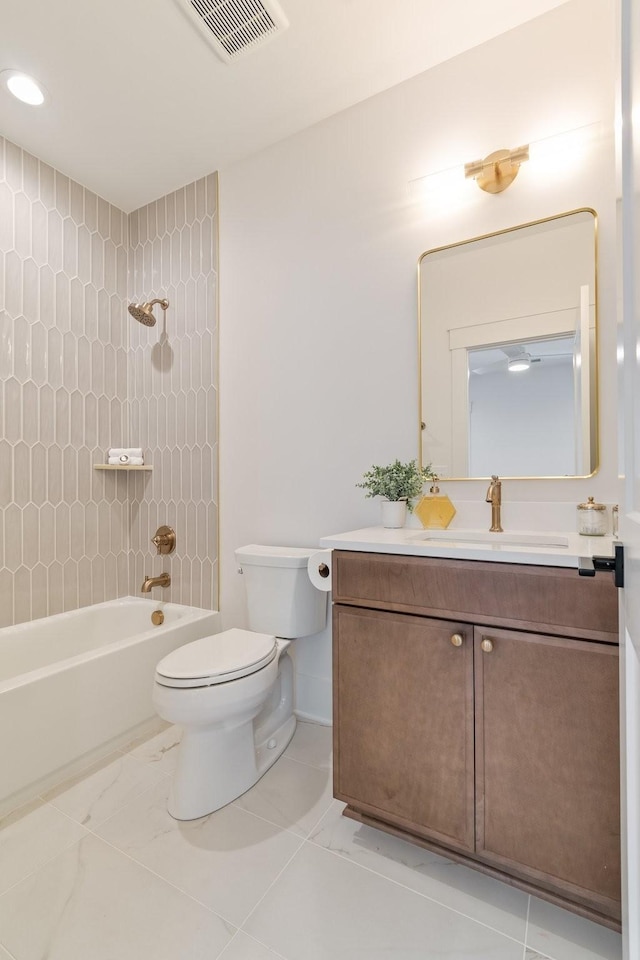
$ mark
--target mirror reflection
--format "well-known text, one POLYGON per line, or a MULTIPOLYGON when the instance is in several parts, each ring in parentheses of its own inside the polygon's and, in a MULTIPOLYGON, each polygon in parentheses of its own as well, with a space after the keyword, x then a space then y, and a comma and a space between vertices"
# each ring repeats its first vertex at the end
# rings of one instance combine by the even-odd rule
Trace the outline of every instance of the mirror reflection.
POLYGON ((424 253, 419 262, 421 402, 421 456, 442 478, 529 477, 571 477, 591 475, 597 467, 596 275, 596 216, 592 210, 580 210, 424 253))

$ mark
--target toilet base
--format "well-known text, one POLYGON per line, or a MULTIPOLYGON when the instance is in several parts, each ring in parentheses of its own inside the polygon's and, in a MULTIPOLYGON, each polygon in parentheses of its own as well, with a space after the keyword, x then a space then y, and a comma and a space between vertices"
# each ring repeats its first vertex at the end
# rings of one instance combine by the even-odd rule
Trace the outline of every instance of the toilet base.
MULTIPOLYGON (((286 651, 289 642, 278 640, 280 655, 275 679, 267 689, 269 693, 260 692, 260 685, 268 679, 267 669, 245 679, 256 684, 255 694, 247 696, 239 716, 225 721, 219 712, 209 725, 184 723, 167 809, 171 816, 182 821, 197 819, 208 815, 236 799, 252 787, 280 757, 288 745, 296 729, 296 719, 293 713, 293 665, 286 651)), ((198 692, 186 690, 186 694, 198 692)))
POLYGON ((185 731, 178 751, 178 767, 174 775, 167 807, 169 814, 177 820, 186 821, 207 816, 236 799, 251 788, 280 757, 293 737, 296 727, 296 718, 292 715, 286 720, 261 743, 254 744, 253 722, 246 723, 232 731, 226 729, 185 731), (224 769, 224 776, 219 775, 224 769))

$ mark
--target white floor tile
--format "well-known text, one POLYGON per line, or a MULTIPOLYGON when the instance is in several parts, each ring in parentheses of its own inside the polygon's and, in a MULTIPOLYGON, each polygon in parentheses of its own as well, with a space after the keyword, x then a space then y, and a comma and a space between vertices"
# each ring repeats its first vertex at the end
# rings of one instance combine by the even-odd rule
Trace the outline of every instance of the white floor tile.
POLYGON ((522 960, 523 946, 440 905, 307 842, 296 855, 244 926, 245 931, 291 960, 375 960, 437 960, 458 960, 462 957, 486 960, 522 960))
POLYGON ((201 819, 188 822, 177 822, 165 811, 169 786, 168 782, 159 784, 139 797, 97 830, 98 835, 237 926, 242 923, 301 844, 301 839, 290 833, 231 805, 201 819))
POLYGON ((330 727, 303 721, 298 721, 295 733, 283 756, 324 769, 330 769, 332 758, 332 728, 330 727))
POLYGON ((332 778, 330 772, 291 760, 283 755, 254 787, 235 801, 234 805, 253 813, 275 824, 291 830, 305 838, 332 804, 332 778))
POLYGON ((536 951, 553 960, 619 960, 622 956, 622 943, 621 936, 613 931, 576 915, 545 901, 532 896, 527 934, 527 948, 535 956, 536 951))
POLYGON ((220 956, 219 960, 282 960, 281 955, 275 953, 241 931, 239 931, 220 956))
POLYGON ((528 895, 514 888, 461 865, 454 863, 420 847, 342 816, 343 803, 334 800, 332 807, 309 837, 314 842, 383 875, 524 943, 528 900, 528 895))
POLYGON ((180 742, 181 732, 179 726, 170 726, 153 737, 136 746, 130 753, 135 758, 156 767, 164 773, 171 776, 174 772, 177 764, 178 747, 180 742))
POLYGON ((135 960, 215 960, 236 930, 211 912, 91 835, 48 863, 35 874, 0 897, 0 941, 19 960, 135 960))
POLYGON ((120 748, 120 752, 127 753, 133 752, 138 747, 142 745, 159 734, 171 728, 173 725, 156 716, 145 729, 136 737, 120 748))
POLYGON ((128 756, 116 755, 101 763, 97 764, 85 773, 59 786, 44 795, 44 799, 76 821, 91 829, 103 822, 146 789, 155 784, 165 776, 162 772, 128 756))
POLYGON ((527 895, 399 839, 340 816, 343 805, 331 798, 331 728, 301 721, 287 751, 261 781, 235 803, 202 820, 179 824, 166 814, 166 796, 177 753, 179 728, 168 728, 153 737, 135 741, 130 754, 121 750, 46 795, 50 802, 37 801, 0 821, 0 960, 200 960, 430 960, 620 960, 620 936, 533 897, 524 949, 522 943, 527 895))
POLYGON ((49 805, 38 800, 14 812, 0 820, 0 895, 14 884, 23 879, 43 864, 86 835, 87 831, 82 827, 49 805))

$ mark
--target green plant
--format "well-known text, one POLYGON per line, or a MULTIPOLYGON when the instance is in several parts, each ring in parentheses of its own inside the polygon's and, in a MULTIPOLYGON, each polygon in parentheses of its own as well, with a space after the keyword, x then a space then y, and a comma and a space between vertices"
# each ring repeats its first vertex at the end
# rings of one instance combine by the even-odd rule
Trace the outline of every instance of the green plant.
MULTIPOLYGON (((365 489, 367 497, 381 496, 391 501, 405 500, 409 501, 420 496, 424 484, 435 477, 430 464, 420 469, 417 464, 415 459, 404 464, 397 459, 393 463, 386 466, 379 466, 375 465, 363 475, 363 480, 355 486, 365 489)), ((411 510, 411 503, 407 504, 411 510)))

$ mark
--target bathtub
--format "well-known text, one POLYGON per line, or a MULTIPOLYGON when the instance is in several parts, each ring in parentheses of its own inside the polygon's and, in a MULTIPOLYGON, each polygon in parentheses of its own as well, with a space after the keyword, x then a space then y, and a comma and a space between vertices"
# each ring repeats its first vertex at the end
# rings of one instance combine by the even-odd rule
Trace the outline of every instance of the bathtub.
POLYGON ((156 662, 179 646, 221 630, 219 612, 147 599, 128 597, 25 623, 0 629, 0 813, 11 809, 138 735, 157 723, 151 695, 156 662), (165 621, 157 627, 152 624, 151 613, 161 610, 165 621))

